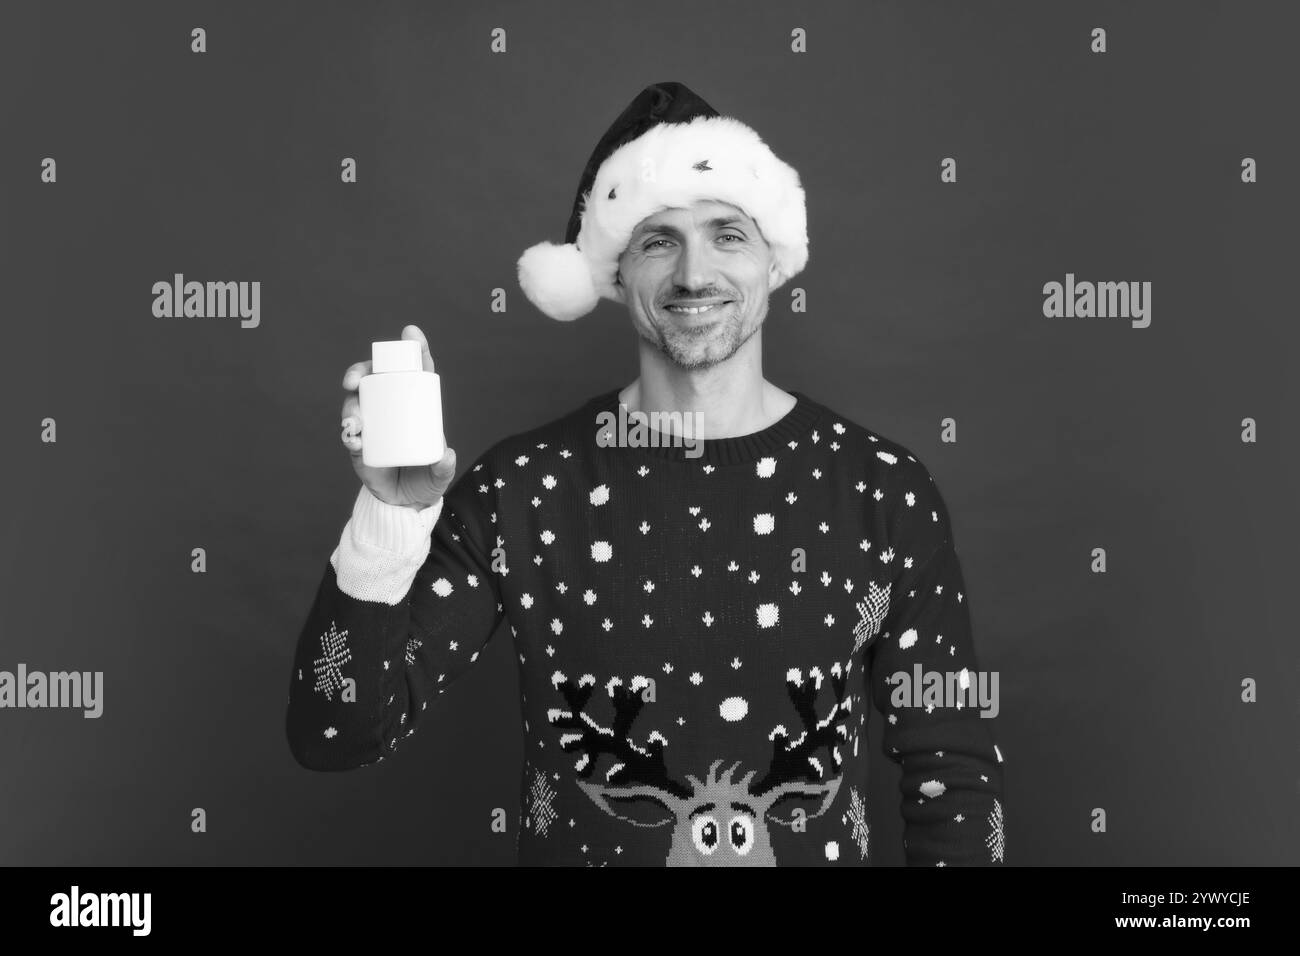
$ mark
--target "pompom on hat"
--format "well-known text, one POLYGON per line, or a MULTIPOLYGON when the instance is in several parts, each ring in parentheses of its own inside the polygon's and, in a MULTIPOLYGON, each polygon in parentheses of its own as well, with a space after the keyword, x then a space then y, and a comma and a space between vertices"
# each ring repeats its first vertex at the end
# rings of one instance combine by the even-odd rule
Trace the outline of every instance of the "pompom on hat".
POLYGON ((779 274, 774 289, 804 269, 808 258, 805 197, 796 169, 776 157, 755 131, 735 118, 723 116, 682 83, 668 82, 648 86, 629 104, 599 141, 582 174, 563 244, 544 241, 527 248, 518 261, 518 281, 527 298, 542 312, 555 320, 570 321, 592 312, 601 298, 624 301, 616 281, 618 262, 639 222, 664 208, 685 208, 698 199, 709 199, 736 205, 754 220, 771 247, 779 274))

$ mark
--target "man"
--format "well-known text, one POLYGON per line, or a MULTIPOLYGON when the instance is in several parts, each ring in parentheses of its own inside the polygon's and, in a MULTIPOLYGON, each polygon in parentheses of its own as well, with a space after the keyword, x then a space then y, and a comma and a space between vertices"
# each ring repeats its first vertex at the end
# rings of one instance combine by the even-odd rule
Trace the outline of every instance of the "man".
POLYGON ((972 684, 977 661, 947 507, 926 468, 907 449, 762 376, 760 335, 770 295, 808 260, 804 196, 798 177, 746 125, 717 113, 681 83, 660 83, 644 89, 604 136, 583 173, 564 245, 537 244, 520 257, 518 278, 528 299, 553 319, 574 320, 606 297, 627 305, 639 341, 640 375, 628 386, 599 395, 561 419, 498 442, 453 484, 454 453, 423 469, 367 469, 359 459, 364 436, 353 391, 366 362, 347 370, 344 437, 363 485, 298 641, 286 722, 292 751, 301 764, 319 770, 348 769, 382 760, 422 724, 428 705, 470 667, 503 617, 509 622, 519 661, 526 744, 517 845, 520 863, 701 865, 864 864, 869 859, 867 699, 885 715, 885 753, 901 765, 906 858, 914 865, 998 864, 1003 858, 1001 759, 987 719, 963 701, 894 693, 915 674, 941 672, 972 684))

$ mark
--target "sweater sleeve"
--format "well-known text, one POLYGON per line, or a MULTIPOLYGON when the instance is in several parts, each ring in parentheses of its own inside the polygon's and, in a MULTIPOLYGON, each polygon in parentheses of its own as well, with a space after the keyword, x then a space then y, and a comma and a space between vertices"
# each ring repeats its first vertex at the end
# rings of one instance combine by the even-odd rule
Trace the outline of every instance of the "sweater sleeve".
POLYGON ((291 753, 302 766, 316 770, 346 770, 378 762, 421 726, 427 706, 473 664, 502 619, 499 582, 481 529, 471 532, 479 518, 461 480, 437 504, 419 511, 382 502, 363 486, 324 573, 296 642, 285 724, 291 753))
POLYGON ((919 464, 905 472, 893 548, 895 560, 905 564, 892 590, 890 606, 877 639, 868 650, 872 700, 885 719, 883 741, 886 756, 901 766, 901 804, 906 862, 910 866, 989 865, 1003 863, 1002 755, 995 743, 998 683, 978 672, 968 598, 947 509, 930 474, 919 464), (924 693, 931 674, 940 675, 930 680, 931 694, 924 693))

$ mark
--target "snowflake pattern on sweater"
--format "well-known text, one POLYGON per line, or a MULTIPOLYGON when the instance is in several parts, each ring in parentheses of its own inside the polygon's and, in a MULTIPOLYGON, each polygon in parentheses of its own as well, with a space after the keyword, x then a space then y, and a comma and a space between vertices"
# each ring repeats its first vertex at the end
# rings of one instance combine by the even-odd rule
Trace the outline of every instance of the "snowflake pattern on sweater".
POLYGON ((907 450, 795 391, 796 406, 775 424, 751 435, 702 442, 697 458, 680 446, 606 447, 597 442, 599 412, 618 412, 615 390, 546 425, 497 442, 462 474, 439 504, 421 513, 384 504, 362 487, 299 638, 286 720, 291 750, 303 766, 338 771, 382 761, 428 718, 428 705, 469 669, 504 619, 508 623, 519 666, 527 751, 520 793, 519 862, 526 864, 755 865, 868 863, 866 726, 872 706, 884 716, 885 755, 900 765, 905 854, 911 865, 974 865, 1003 863, 1002 755, 992 739, 995 723, 971 707, 894 705, 890 674, 978 671, 964 584, 946 505, 928 469, 907 450))

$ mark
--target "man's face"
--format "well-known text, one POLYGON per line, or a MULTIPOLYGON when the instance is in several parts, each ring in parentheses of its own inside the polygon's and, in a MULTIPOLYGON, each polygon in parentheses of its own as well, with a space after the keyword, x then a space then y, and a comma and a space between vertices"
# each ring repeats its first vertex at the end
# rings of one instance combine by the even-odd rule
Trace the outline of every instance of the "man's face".
POLYGON ((699 200, 689 208, 664 209, 646 218, 637 227, 619 261, 619 273, 635 329, 642 338, 659 349, 680 368, 691 370, 708 368, 730 358, 761 326, 767 314, 769 290, 778 277, 772 250, 751 218, 736 206, 712 200, 699 200), (694 314, 675 307, 699 308, 713 306, 694 314))

